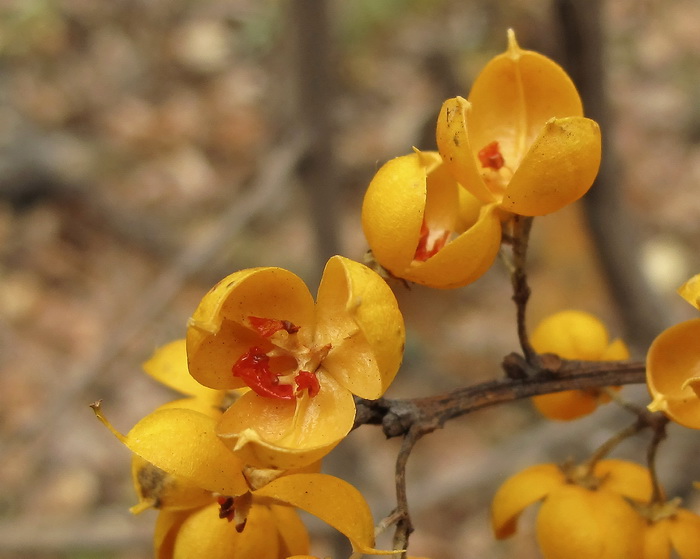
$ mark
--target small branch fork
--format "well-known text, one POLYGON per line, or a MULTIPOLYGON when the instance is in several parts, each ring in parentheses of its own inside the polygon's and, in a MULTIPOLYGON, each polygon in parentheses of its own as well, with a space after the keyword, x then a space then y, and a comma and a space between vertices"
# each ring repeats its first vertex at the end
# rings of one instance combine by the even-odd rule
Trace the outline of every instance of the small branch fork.
MULTIPOLYGON (((440 395, 408 399, 396 399, 382 398, 375 400, 356 399, 356 416, 354 428, 365 424, 380 425, 387 438, 402 436, 404 440, 397 456, 395 471, 397 506, 381 524, 384 528, 395 523, 393 544, 399 558, 405 559, 409 537, 413 529, 408 506, 406 487, 406 465, 413 448, 422 436, 444 426, 448 420, 485 408, 525 398, 567 390, 600 388, 645 382, 645 363, 634 361, 589 361, 567 360, 553 354, 538 354, 530 343, 526 322, 526 310, 531 291, 527 281, 526 264, 528 244, 533 217, 513 216, 508 225, 509 230, 502 241, 511 246, 511 257, 506 260, 510 273, 516 312, 517 331, 521 352, 508 354, 502 362, 505 378, 457 389, 440 395)), ((637 415, 637 422, 610 440, 591 459, 591 466, 622 440, 648 427, 652 428, 654 435, 648 451, 648 460, 654 488, 654 501, 662 500, 662 491, 657 483, 654 465, 656 449, 665 436, 666 418, 634 405, 623 402, 613 395, 625 408, 637 415)))

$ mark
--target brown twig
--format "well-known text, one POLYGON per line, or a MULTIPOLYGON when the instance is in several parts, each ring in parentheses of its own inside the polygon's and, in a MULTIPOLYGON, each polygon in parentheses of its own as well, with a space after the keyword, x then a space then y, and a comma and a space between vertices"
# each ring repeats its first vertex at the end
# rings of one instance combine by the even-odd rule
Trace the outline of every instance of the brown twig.
POLYGON ((397 456, 395 475, 395 481, 397 502, 397 506, 393 514, 395 515, 397 519, 393 542, 393 549, 403 550, 399 558, 405 559, 408 546, 409 536, 414 531, 409 512, 406 485, 406 468, 407 462, 412 450, 416 443, 424 433, 417 424, 404 435, 401 447, 397 456))
POLYGON ((527 363, 533 364, 537 355, 529 340, 526 324, 526 310, 531 291, 527 280, 526 265, 528 244, 533 218, 515 215, 512 220, 512 262, 511 279, 513 290, 512 298, 516 305, 516 319, 518 338, 527 363))
POLYGON ((383 431, 388 438, 406 435, 412 429, 417 429, 422 435, 442 427, 446 421, 488 407, 538 395, 574 389, 597 388, 607 386, 644 383, 645 379, 645 366, 643 362, 598 362, 559 360, 559 366, 554 369, 545 369, 536 362, 541 360, 539 355, 534 365, 527 362, 521 355, 509 354, 503 362, 512 370, 519 370, 524 372, 520 378, 506 378, 462 388, 440 395, 409 399, 388 399, 368 400, 358 399, 355 427, 364 424, 382 425, 383 431))

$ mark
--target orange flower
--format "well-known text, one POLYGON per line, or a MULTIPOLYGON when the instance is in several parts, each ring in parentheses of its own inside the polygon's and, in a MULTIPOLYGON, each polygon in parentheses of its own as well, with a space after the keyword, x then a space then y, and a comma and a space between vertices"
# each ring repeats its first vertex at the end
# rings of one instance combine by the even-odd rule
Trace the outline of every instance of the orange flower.
POLYGON ((382 395, 393 379, 401 361, 405 336, 403 320, 393 293, 380 276, 365 266, 337 255, 330 259, 323 274, 316 303, 300 278, 281 268, 255 268, 234 273, 221 281, 203 298, 189 323, 187 334, 187 351, 190 374, 199 382, 214 389, 250 388, 222 416, 216 427, 220 439, 247 464, 262 468, 290 469, 302 467, 321 459, 351 430, 355 415, 353 395, 374 399, 382 395))
POLYGON ((445 101, 438 119, 437 140, 439 151, 446 165, 456 180, 484 204, 497 203, 503 210, 526 216, 543 215, 557 210, 581 197, 591 186, 600 165, 601 145, 599 128, 595 122, 583 117, 582 104, 576 88, 564 70, 550 59, 535 52, 519 49, 513 30, 508 30, 509 50, 490 61, 474 82, 468 100, 458 97, 445 101))
POLYGON ((526 507, 537 502, 542 501, 537 518, 537 538, 544 559, 639 559, 641 555, 644 523, 641 517, 626 500, 647 501, 651 495, 650 478, 646 469, 636 464, 619 460, 605 460, 597 463, 592 473, 586 467, 561 467, 554 464, 542 464, 530 467, 510 478, 498 489, 493 501, 491 511, 492 526, 497 539, 507 538, 515 532, 519 516, 526 507))
MULTIPOLYGON (((647 386, 654 401, 647 407, 652 411, 661 411, 679 424, 696 429, 700 429, 700 343, 700 319, 691 319, 668 328, 655 339, 648 350, 646 364, 646 374, 647 386)), ((700 273, 688 281, 677 290, 687 301, 697 308, 700 308, 700 273)))
POLYGON ((493 204, 484 206, 470 194, 462 189, 449 174, 437 153, 416 151, 412 154, 396 158, 388 162, 376 173, 365 195, 362 210, 363 229, 375 259, 393 275, 417 283, 439 288, 455 288, 471 283, 486 272, 492 264, 500 248, 501 226, 493 204))

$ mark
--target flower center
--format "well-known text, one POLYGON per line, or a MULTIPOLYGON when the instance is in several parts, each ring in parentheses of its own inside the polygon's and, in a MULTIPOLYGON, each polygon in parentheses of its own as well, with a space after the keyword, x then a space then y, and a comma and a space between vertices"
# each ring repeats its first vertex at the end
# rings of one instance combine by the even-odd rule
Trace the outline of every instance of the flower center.
POLYGON ((497 171, 503 167, 505 163, 503 156, 500 152, 499 144, 498 141, 493 141, 478 152, 478 158, 483 167, 493 169, 497 171))
POLYGON ((487 145, 478 152, 477 156, 484 170, 483 177, 486 182, 494 193, 499 194, 503 194, 513 173, 511 169, 506 165, 505 160, 500 150, 499 141, 493 141, 487 145))
POLYGON ((430 230, 424 220, 421 226, 421 230, 418 245, 415 252, 414 260, 422 262, 427 260, 438 252, 444 247, 448 240, 450 235, 450 231, 444 231, 441 233, 430 230))
POLYGON ((266 350, 260 345, 255 345, 238 358, 231 369, 234 376, 242 379, 254 392, 262 397, 283 400, 292 400, 306 393, 313 398, 320 390, 320 384, 315 373, 330 350, 330 344, 319 348, 309 348, 300 344, 296 334, 301 328, 288 321, 249 316, 248 320, 253 329, 272 344, 272 349, 266 350))

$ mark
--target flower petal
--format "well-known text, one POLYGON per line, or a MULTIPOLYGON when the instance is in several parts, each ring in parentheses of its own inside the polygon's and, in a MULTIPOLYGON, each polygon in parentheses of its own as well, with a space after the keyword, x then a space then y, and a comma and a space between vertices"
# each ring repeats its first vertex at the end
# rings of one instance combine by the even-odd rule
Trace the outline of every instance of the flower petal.
POLYGON ((268 507, 254 504, 248 513, 246 525, 242 532, 237 532, 235 523, 219 518, 218 505, 215 503, 196 511, 186 518, 179 528, 174 546, 173 559, 191 559, 195 557, 201 557, 209 559, 229 559, 233 557, 248 557, 258 559, 280 559, 280 544, 274 517, 268 507))
POLYGON ((346 536, 353 545, 354 549, 363 553, 378 554, 378 550, 374 550, 374 523, 370 509, 361 493, 350 484, 336 477, 324 474, 295 474, 278 478, 253 493, 256 498, 267 497, 299 508, 319 518, 346 536))
POLYGON ((665 330, 652 342, 647 354, 647 386, 654 400, 653 409, 662 411, 674 421, 690 428, 700 428, 700 399, 689 381, 700 376, 700 318, 679 323, 665 330))
POLYGON ((243 387, 243 381, 233 376, 231 369, 240 356, 259 340, 259 335, 247 326, 249 316, 289 321, 301 327, 297 335, 310 340, 313 334, 314 301, 303 281, 291 272, 280 268, 256 268, 236 272, 223 279, 205 295, 189 322, 187 333, 187 351, 190 373, 196 380, 209 387, 218 389, 243 387))
POLYGON ((685 509, 679 509, 674 518, 668 519, 670 523, 670 538, 673 549, 676 551, 680 559, 700 559, 700 516, 692 512, 685 509))
POLYGON ((600 164, 601 154, 601 142, 599 126, 593 121, 582 117, 569 117, 547 121, 525 155, 508 184, 502 204, 504 209, 520 215, 533 216, 544 215, 555 211, 577 200, 586 193, 593 183, 600 164))
POLYGON ((577 485, 569 484, 560 487, 547 496, 539 510, 536 526, 538 542, 544 559, 637 559, 642 556, 644 522, 639 514, 619 495, 605 491, 592 491, 577 485))
POLYGON ((316 374, 320 384, 320 392, 314 397, 305 396, 296 400, 280 400, 261 397, 252 391, 245 394, 226 411, 217 427, 217 432, 221 441, 236 453, 244 463, 260 468, 287 469, 301 468, 318 460, 330 452, 351 429, 355 414, 355 404, 351 393, 321 370, 316 374))
POLYGON ((132 458, 132 478, 140 503, 131 509, 132 513, 140 512, 146 508, 177 510, 196 508, 210 503, 212 499, 212 493, 193 484, 184 478, 168 473, 155 466, 138 455, 134 454, 132 458))
POLYGON ((418 244, 426 201, 427 179, 428 169, 426 159, 415 153, 390 160, 379 169, 373 178, 365 194, 362 209, 362 225, 365 236, 377 262, 393 273, 398 273, 412 262, 418 244))
POLYGON ((496 212, 496 207, 493 203, 482 207, 479 218, 475 224, 455 239, 447 243, 441 250, 424 262, 415 262, 399 275, 413 282, 441 289, 450 289, 467 285, 482 276, 492 265, 499 251, 502 233, 500 220, 496 212))
POLYGON ((599 360, 608 347, 609 343, 608 333, 603 323, 594 316, 585 312, 574 310, 567 310, 555 313, 542 320, 532 332, 530 340, 535 350, 540 353, 554 353, 565 359, 584 360, 599 360))
POLYGON ((640 502, 647 502, 651 499, 652 493, 651 477, 647 468, 639 464, 625 460, 613 459, 608 459, 597 462, 594 468, 594 473, 601 481, 600 488, 623 496, 629 499, 640 502))
POLYGON ((684 283, 678 290, 678 293, 687 301, 700 311, 700 274, 697 274, 684 283))
POLYGON ((531 397, 534 405, 541 414, 548 418, 563 421, 568 421, 591 413, 597 409, 599 401, 598 393, 593 391, 575 390, 568 390, 560 392, 531 397))
POLYGON ((133 452, 152 464, 168 473, 181 477, 201 488, 226 495, 238 495, 249 489, 241 472, 242 464, 221 442, 215 434, 216 421, 211 417, 195 411, 186 409, 161 409, 150 414, 137 423, 125 437, 124 443, 133 452))
POLYGON ((496 539, 503 539, 515 534, 518 519, 523 510, 530 505, 545 498, 548 494, 565 483, 565 476, 556 464, 540 464, 528 468, 509 478, 500 486, 493 499, 491 510, 491 522, 496 539))
POLYGON ((364 398, 375 399, 381 396, 395 377, 402 359, 405 340, 404 321, 394 294, 384 280, 368 267, 343 257, 335 256, 328 261, 319 287, 317 307, 317 346, 331 344, 331 350, 321 366, 343 386, 354 394, 364 398))
POLYGON ((187 365, 186 340, 180 339, 169 343, 159 348, 143 365, 145 372, 162 384, 185 395, 200 397, 214 401, 222 397, 222 393, 204 386, 195 380, 189 373, 187 365))
POLYGON ((470 120, 473 116, 472 105, 462 97, 455 97, 444 102, 438 117, 436 133, 436 139, 439 152, 456 181, 469 191, 475 197, 486 204, 500 201, 500 195, 489 188, 483 179, 474 154, 481 146, 475 150, 475 146, 468 132, 470 120))
POLYGON ((491 142, 498 141, 506 165, 514 171, 520 164, 529 146, 539 134, 545 123, 554 117, 560 118, 583 116, 581 101, 575 86, 564 70, 550 59, 536 52, 519 49, 514 34, 510 29, 508 35, 509 46, 506 52, 493 58, 476 78, 468 98, 473 108, 468 129, 473 156, 491 142))
POLYGON ((304 554, 309 552, 309 536, 305 526, 294 508, 285 505, 271 504, 269 508, 274 518, 276 527, 280 538, 280 556, 284 557, 292 555, 304 554))

